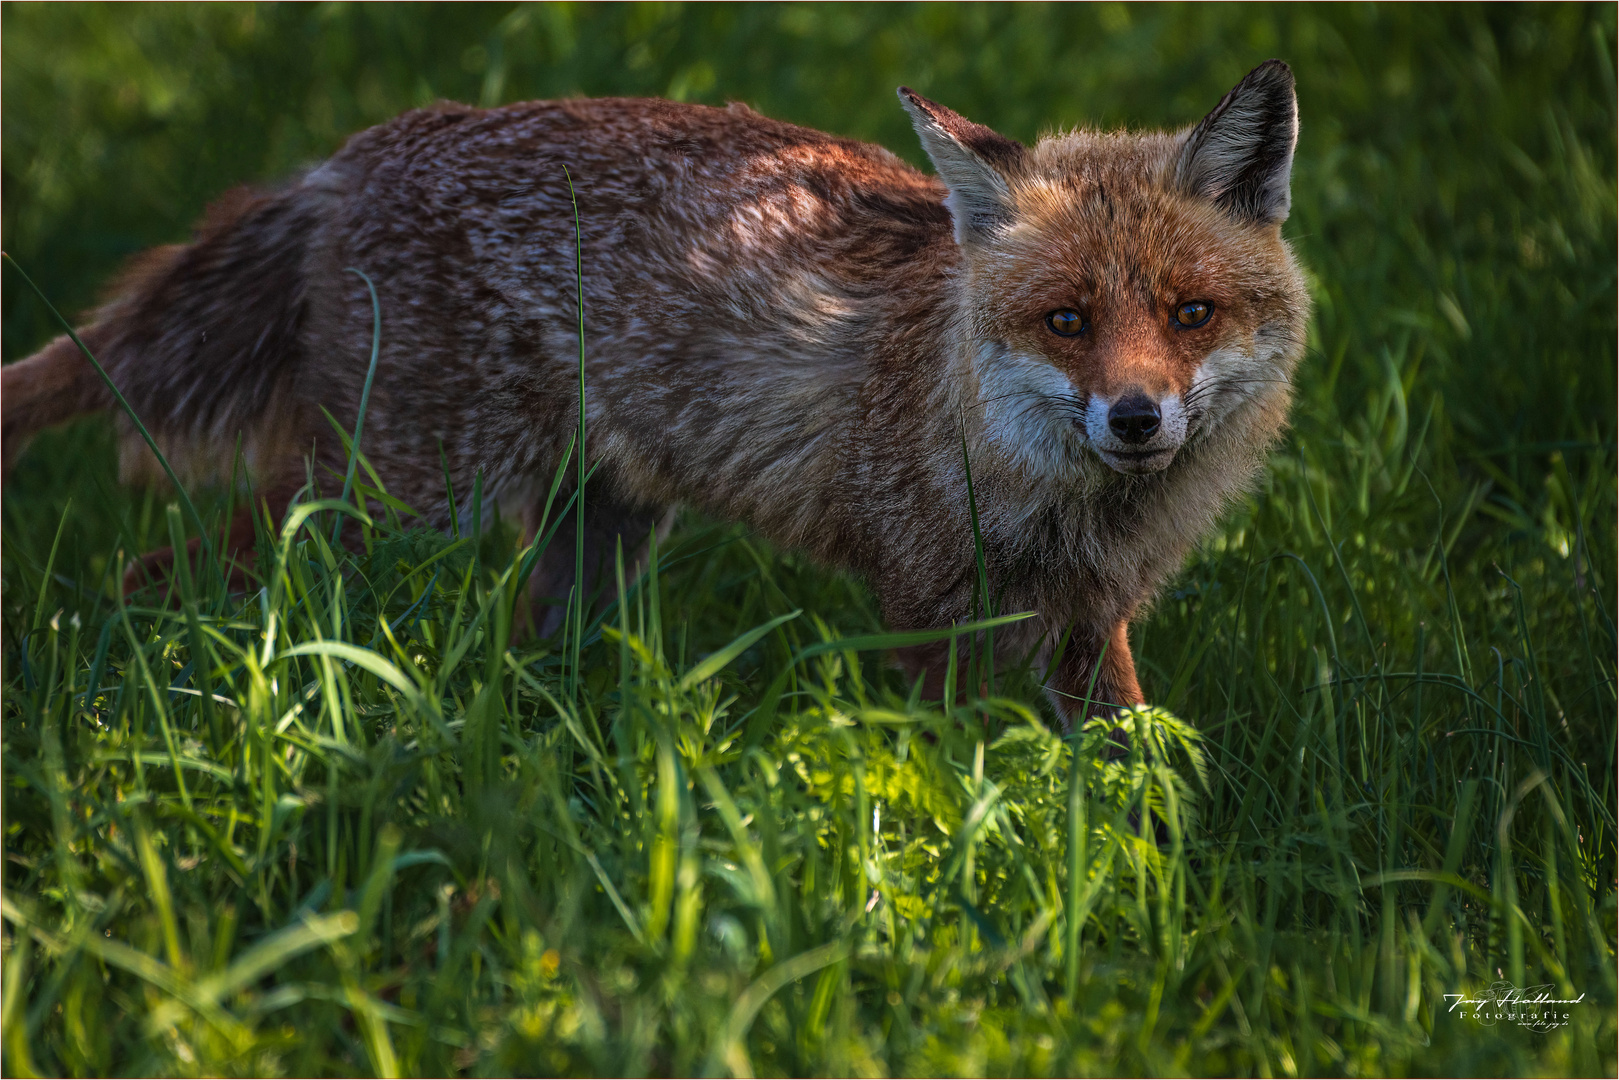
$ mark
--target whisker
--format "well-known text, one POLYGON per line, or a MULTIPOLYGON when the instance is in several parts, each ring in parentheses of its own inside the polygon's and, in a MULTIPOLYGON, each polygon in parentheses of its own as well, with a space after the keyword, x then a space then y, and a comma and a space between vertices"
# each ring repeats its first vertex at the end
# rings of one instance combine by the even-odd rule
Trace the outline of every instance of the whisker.
POLYGON ((981 399, 972 408, 981 408, 992 403, 1022 397, 1045 397, 1038 390, 1018 390, 988 398, 981 399))
POLYGON ((1241 387, 1267 385, 1288 385, 1290 380, 1282 379, 1222 379, 1194 387, 1183 396, 1183 402, 1197 402, 1215 394, 1237 390, 1241 387))

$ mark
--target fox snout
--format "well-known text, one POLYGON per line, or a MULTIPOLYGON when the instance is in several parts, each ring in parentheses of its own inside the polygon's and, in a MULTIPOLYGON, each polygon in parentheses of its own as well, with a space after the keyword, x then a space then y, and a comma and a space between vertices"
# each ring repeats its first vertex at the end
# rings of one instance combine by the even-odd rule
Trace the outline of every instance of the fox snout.
POLYGON ((1138 475, 1154 473, 1167 467, 1185 441, 1187 430, 1187 415, 1179 394, 1155 395, 1140 387, 1128 387, 1112 395, 1092 394, 1085 413, 1086 436, 1091 446, 1107 465, 1120 473, 1138 475))
POLYGON ((1137 393, 1121 398, 1110 407, 1108 414, 1108 425, 1111 432, 1125 443, 1134 445, 1148 443, 1161 427, 1161 411, 1157 403, 1144 395, 1137 393))

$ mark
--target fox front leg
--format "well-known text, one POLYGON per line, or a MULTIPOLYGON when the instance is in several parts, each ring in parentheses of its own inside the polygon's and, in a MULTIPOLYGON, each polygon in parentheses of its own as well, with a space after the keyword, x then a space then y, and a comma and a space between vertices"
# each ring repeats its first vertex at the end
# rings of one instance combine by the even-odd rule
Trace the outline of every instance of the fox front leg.
POLYGON ((1137 678, 1127 636, 1128 621, 1120 620, 1108 633, 1097 634, 1079 626, 1074 627, 1067 645, 1047 685, 1047 690, 1067 728, 1072 730, 1089 718, 1109 715, 1116 709, 1145 703, 1137 678))
MULTIPOLYGON (((625 581, 632 584, 646 567, 651 535, 655 532, 660 544, 670 535, 677 507, 631 508, 600 499, 586 506, 583 555, 584 589, 588 613, 597 611, 617 598, 616 561, 620 544, 623 552, 625 581)), ((549 545, 539 558, 529 582, 530 614, 525 618, 526 627, 539 637, 553 636, 562 627, 575 584, 577 520, 571 509, 556 526, 549 545)), ((542 525, 546 527, 543 504, 535 502, 523 509, 524 542, 533 541, 542 525)))

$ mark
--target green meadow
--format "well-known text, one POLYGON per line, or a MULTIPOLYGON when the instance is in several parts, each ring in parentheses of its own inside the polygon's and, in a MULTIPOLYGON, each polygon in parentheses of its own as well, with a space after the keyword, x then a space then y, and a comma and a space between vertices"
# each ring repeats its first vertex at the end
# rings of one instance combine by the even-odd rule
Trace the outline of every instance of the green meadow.
MULTIPOLYGON (((1287 234, 1308 270, 1315 307, 1291 428, 1251 497, 1234 507, 1131 633, 1150 708, 1124 717, 1133 749, 1110 758, 1103 724, 1065 734, 1029 669, 996 670, 979 698, 924 701, 887 659, 891 644, 865 586, 763 543, 743 526, 685 515, 642 575, 622 570, 593 610, 577 602, 556 638, 525 636, 514 611, 533 552, 499 519, 444 536, 380 497, 362 459, 345 507, 333 476, 285 521, 262 521, 252 590, 229 592, 206 546, 159 586, 122 591, 128 558, 218 528, 249 490, 143 490, 120 485, 110 417, 40 436, 3 489, 0 1064, 7 1075, 1616 1075, 1616 909, 1615 8, 1611 6, 338 5, 4 5, 0 11, 4 359, 23 358, 59 332, 49 306, 82 313, 134 252, 184 239, 206 203, 237 183, 273 183, 331 154, 353 132, 440 97, 482 104, 581 94, 747 102, 769 115, 877 142, 924 163, 893 88, 902 83, 1025 141, 1060 126, 1177 126, 1197 120, 1255 63, 1279 55, 1296 71, 1302 121, 1287 234), (1512 1005, 1509 989, 1574 1004, 1512 1005)), ((573 549, 571 526, 541 540, 573 549)))

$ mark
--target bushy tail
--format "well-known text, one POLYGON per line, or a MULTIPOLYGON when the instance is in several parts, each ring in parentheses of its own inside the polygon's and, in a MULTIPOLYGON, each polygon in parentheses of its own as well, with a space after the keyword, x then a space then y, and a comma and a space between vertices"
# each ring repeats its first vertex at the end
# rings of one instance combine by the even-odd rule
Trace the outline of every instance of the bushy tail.
MULTIPOLYGON (((296 186, 280 193, 234 190, 210 207, 193 243, 153 249, 134 259, 90 325, 79 333, 183 478, 229 477, 238 440, 251 464, 268 465, 301 438, 288 391, 299 359, 309 247, 319 223, 319 205, 296 186)), ((103 411, 115 404, 110 393, 70 339, 65 336, 30 358, 0 369, 4 467, 7 474, 33 433, 88 412, 103 411)), ((144 444, 125 423, 120 462, 125 478, 156 478, 162 474, 144 444)))
MULTIPOLYGON (((34 355, 0 369, 0 477, 9 477, 15 462, 35 434, 41 430, 111 406, 111 395, 72 339, 65 334, 34 355)), ((99 337, 92 329, 86 331, 90 338, 99 337)))

